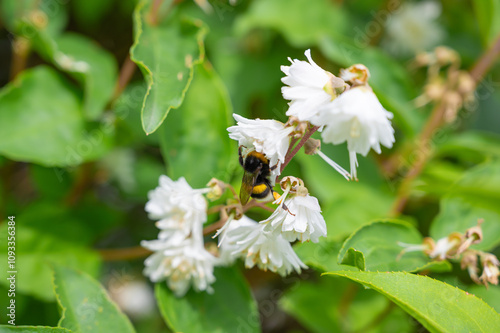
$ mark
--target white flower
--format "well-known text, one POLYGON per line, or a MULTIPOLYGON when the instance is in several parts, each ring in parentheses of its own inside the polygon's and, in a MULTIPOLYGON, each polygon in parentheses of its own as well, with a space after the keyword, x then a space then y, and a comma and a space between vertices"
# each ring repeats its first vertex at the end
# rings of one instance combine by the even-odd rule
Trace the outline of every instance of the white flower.
POLYGON ((421 51, 425 51, 439 44, 444 36, 443 30, 437 22, 441 12, 441 6, 438 2, 430 1, 425 1, 417 3, 403 3, 399 9, 392 15, 388 17, 386 29, 387 37, 382 43, 393 53, 404 55, 414 54, 421 51))
POLYGON ((364 155, 365 157, 372 147, 377 153, 381 153, 380 143, 381 144, 391 149, 394 141, 394 130, 389 119, 393 117, 392 113, 385 110, 371 89, 366 86, 357 86, 345 92, 332 102, 324 106, 318 115, 310 121, 317 126, 325 126, 322 135, 323 141, 327 143, 340 144, 347 140, 347 145, 350 155, 351 177, 356 179, 357 153, 364 155))
POLYGON ((300 273, 302 268, 308 268, 303 264, 294 251, 290 243, 279 234, 264 231, 265 226, 256 222, 245 216, 240 219, 233 221, 227 231, 226 236, 221 245, 221 259, 229 263, 237 258, 244 258, 246 268, 251 268, 256 265, 263 270, 270 270, 284 276, 294 270, 300 273))
POLYGON ((185 236, 196 230, 201 229, 202 224, 207 221, 207 203, 202 193, 207 192, 207 189, 197 190, 192 189, 183 177, 179 178, 176 182, 163 174, 159 179, 159 187, 149 192, 148 195, 149 200, 146 205, 145 209, 149 214, 149 218, 155 220, 159 220, 156 225, 162 230, 177 231, 181 230, 185 236))
POLYGON ((440 239, 434 244, 434 242, 427 238, 430 249, 427 252, 428 256, 433 259, 440 260, 444 260, 452 257, 456 255, 458 248, 462 242, 462 238, 461 234, 457 233, 453 233, 448 236, 440 239))
POLYGON ((287 75, 282 78, 282 82, 288 86, 282 87, 282 93, 284 98, 291 101, 288 111, 286 113, 287 116, 295 116, 301 121, 309 121, 318 111, 319 107, 333 100, 339 93, 345 89, 345 84, 343 80, 326 71, 320 67, 312 60, 309 48, 304 52, 309 62, 288 58, 292 66, 281 66, 281 70, 287 75))
POLYGON ((156 252, 145 260, 145 265, 144 274, 150 278, 152 282, 159 282, 165 280, 168 286, 174 293, 178 297, 185 295, 191 285, 197 291, 203 291, 212 292, 211 284, 216 280, 213 274, 214 265, 217 263, 217 258, 204 249, 203 244, 194 238, 184 238, 178 233, 168 238, 149 241, 142 241, 141 246, 156 252))
POLYGON ((250 120, 236 114, 232 114, 237 122, 237 126, 232 126, 227 129, 229 133, 230 138, 238 141, 239 145, 246 147, 248 151, 255 149, 255 151, 262 153, 270 160, 270 167, 277 166, 271 173, 271 181, 273 185, 276 178, 280 173, 280 166, 285 160, 286 153, 289 147, 290 141, 289 135, 295 129, 292 127, 285 127, 283 123, 275 120, 262 120, 260 119, 250 120))
POLYGON ((145 318, 151 315, 152 312, 155 311, 155 299, 154 294, 150 286, 144 280, 130 280, 130 277, 124 277, 122 281, 117 281, 109 286, 108 288, 111 297, 119 306, 122 310, 132 317, 137 319, 141 318, 145 318))
POLYGON ((500 263, 497 257, 489 253, 485 253, 481 258, 481 262, 483 266, 483 272, 479 279, 486 285, 490 283, 498 285, 498 278, 500 275, 499 267, 500 263))
POLYGON ((268 225, 268 229, 280 232, 285 239, 292 242, 298 239, 302 242, 310 240, 316 244, 321 236, 326 237, 327 233, 326 223, 321 213, 321 209, 316 198, 307 194, 306 196, 296 195, 289 196, 284 202, 286 209, 284 209, 283 204, 279 204, 278 207, 269 218, 261 222, 268 225))

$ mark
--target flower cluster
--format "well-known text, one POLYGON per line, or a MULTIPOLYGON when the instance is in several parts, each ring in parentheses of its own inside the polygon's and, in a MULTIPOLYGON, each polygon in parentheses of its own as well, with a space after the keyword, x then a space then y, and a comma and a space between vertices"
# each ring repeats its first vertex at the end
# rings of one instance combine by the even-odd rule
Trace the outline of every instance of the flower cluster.
POLYGON ((159 186, 148 194, 149 200, 146 205, 146 209, 151 219, 157 220, 156 225, 160 230, 157 240, 140 242, 142 246, 154 252, 151 256, 146 259, 144 273, 154 282, 166 280, 169 287, 177 296, 183 296, 192 284, 196 291, 204 290, 211 292, 211 285, 215 280, 213 269, 217 262, 217 258, 205 250, 203 238, 203 225, 207 220, 207 203, 202 193, 209 193, 209 189, 196 190, 191 188, 184 178, 174 181, 163 175, 159 178, 159 186))
POLYGON ((319 242, 320 237, 327 237, 327 228, 318 200, 310 194, 302 180, 291 176, 280 178, 283 170, 297 152, 304 146, 306 154, 318 154, 347 179, 356 179, 357 154, 366 155, 371 148, 380 154, 380 144, 391 148, 394 141, 394 131, 390 122, 392 114, 384 109, 367 83, 370 74, 366 67, 358 64, 342 70, 339 78, 318 66, 311 58, 310 49, 305 52, 308 61, 290 60, 291 65, 280 67, 286 75, 282 80, 286 85, 282 89, 283 97, 290 101, 287 115, 290 119, 285 123, 270 119, 248 119, 235 114, 236 125, 228 128, 230 138, 238 141, 241 163, 244 170, 241 191, 239 197, 231 186, 213 178, 206 189, 193 190, 183 178, 173 181, 164 175, 160 179, 160 186, 150 192, 146 210, 160 230, 157 240, 143 241, 141 245, 155 252, 145 261, 145 273, 153 282, 166 280, 167 285, 179 296, 184 295, 191 285, 197 291, 212 291, 210 286, 215 280, 213 272, 215 265, 229 265, 241 258, 247 268, 256 266, 263 270, 269 270, 284 276, 294 271, 300 273, 306 266, 293 250, 292 242, 319 242), (210 211, 219 212, 220 220, 205 230, 217 231, 213 238, 218 237, 218 250, 209 252, 205 249, 203 224, 207 221, 208 208, 204 193, 209 200, 219 199, 228 187, 232 193, 226 204, 211 207, 210 211), (350 158, 351 169, 349 173, 320 151, 320 142, 310 136, 319 129, 324 142, 336 144, 346 142, 350 158), (271 211, 270 216, 258 222, 251 219, 245 214, 248 209, 257 206, 271 211), (283 192, 277 193, 274 188, 277 182, 283 192), (275 208, 265 205, 271 201, 275 208), (219 252, 215 256, 210 252, 219 252))
POLYGON ((425 237, 422 244, 412 244, 398 243, 404 248, 401 253, 400 256, 407 252, 418 251, 422 251, 430 258, 439 261, 450 259, 460 259, 462 269, 467 269, 472 280, 477 283, 487 285, 490 283, 498 285, 499 269, 500 263, 497 257, 492 254, 468 248, 472 245, 480 243, 483 238, 483 233, 481 227, 483 220, 479 220, 477 225, 466 230, 465 233, 454 232, 436 241, 429 237, 425 237), (482 275, 478 278, 478 256, 480 259, 480 263, 483 269, 482 275))
MULTIPOLYGON (((380 143, 390 149, 395 141, 394 130, 391 125, 392 113, 385 110, 367 83, 370 76, 369 70, 363 65, 358 64, 342 70, 339 78, 318 66, 312 59, 308 49, 305 54, 309 61, 290 60, 291 66, 281 66, 282 71, 287 75, 281 80, 288 86, 282 88, 283 97, 291 101, 286 115, 295 117, 300 121, 308 122, 313 125, 322 129, 322 138, 325 143, 341 144, 346 141, 349 153, 350 163, 350 179, 357 179, 356 168, 358 164, 356 155, 361 154, 365 157, 371 148, 377 152, 381 152, 380 143)), ((343 170, 336 167, 337 172, 343 170)))

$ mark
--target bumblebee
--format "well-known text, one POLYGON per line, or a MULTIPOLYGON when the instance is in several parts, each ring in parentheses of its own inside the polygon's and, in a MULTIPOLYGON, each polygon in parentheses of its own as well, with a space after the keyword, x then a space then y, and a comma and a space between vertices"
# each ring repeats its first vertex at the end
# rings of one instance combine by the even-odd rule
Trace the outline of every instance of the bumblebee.
POLYGON ((249 152, 243 156, 242 151, 243 146, 239 146, 239 161, 245 171, 242 180, 242 184, 240 192, 240 200, 242 205, 245 205, 248 201, 250 197, 260 201, 270 201, 279 197, 278 193, 274 192, 272 188, 270 179, 271 173, 277 166, 270 166, 269 161, 264 154, 254 151, 249 152))

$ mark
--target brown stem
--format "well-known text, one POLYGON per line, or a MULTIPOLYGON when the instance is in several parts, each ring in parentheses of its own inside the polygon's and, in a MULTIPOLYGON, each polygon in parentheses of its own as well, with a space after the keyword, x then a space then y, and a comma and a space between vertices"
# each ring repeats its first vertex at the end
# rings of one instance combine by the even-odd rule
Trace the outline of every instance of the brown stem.
POLYGON ((307 131, 299 142, 291 152, 287 153, 286 157, 285 155, 285 160, 281 167, 280 171, 283 172, 284 169, 292 159, 298 152, 300 149, 306 142, 319 128, 319 126, 314 126, 307 131))
MULTIPOLYGON (((401 183, 399 187, 396 199, 392 207, 390 215, 397 216, 403 212, 409 199, 410 193, 410 188, 412 183, 422 171, 431 155, 429 145, 435 131, 445 123, 444 119, 444 115, 446 111, 446 104, 442 101, 435 106, 430 117, 426 123, 418 140, 418 148, 421 153, 418 160, 412 166, 401 183)), ((473 67, 470 72, 471 77, 475 80, 476 86, 495 62, 500 53, 500 35, 493 45, 485 54, 481 56, 473 67)))
POLYGON ((151 9, 149 13, 149 16, 151 24, 154 26, 158 25, 159 21, 159 11, 162 4, 163 0, 153 0, 153 5, 152 3, 151 9))
POLYGON ((203 229, 203 235, 207 235, 212 233, 223 227, 227 220, 226 218, 221 218, 221 219, 214 223, 204 228, 203 229))
POLYGON ((101 256, 104 261, 113 261, 128 260, 142 258, 149 255, 153 252, 140 246, 133 247, 116 249, 102 249, 98 250, 101 256))
POLYGON ((31 48, 28 40, 21 37, 16 37, 12 43, 12 60, 10 74, 10 80, 12 80, 20 73, 25 69, 27 62, 28 56, 30 52, 31 48))
POLYGON ((78 172, 77 178, 68 194, 64 199, 64 203, 69 206, 72 206, 76 204, 86 190, 92 186, 93 180, 92 174, 93 172, 93 163, 85 163, 80 166, 79 174, 78 172))
POLYGON ((113 101, 117 99, 122 93, 132 78, 134 73, 136 69, 136 64, 131 60, 130 55, 127 55, 127 56, 123 63, 121 68, 120 73, 115 89, 113 97, 113 101))
POLYGON ((471 76, 478 84, 482 80, 484 76, 493 65, 497 59, 500 53, 500 34, 493 44, 486 53, 484 53, 481 57, 475 64, 470 71, 471 76))

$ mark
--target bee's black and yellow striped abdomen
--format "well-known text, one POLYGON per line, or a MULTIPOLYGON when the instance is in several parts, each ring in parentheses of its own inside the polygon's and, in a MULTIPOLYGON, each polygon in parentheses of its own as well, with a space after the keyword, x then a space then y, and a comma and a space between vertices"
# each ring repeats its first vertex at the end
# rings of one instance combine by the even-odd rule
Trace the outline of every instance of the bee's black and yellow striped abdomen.
POLYGON ((239 152, 240 156, 239 160, 244 169, 244 173, 240 193, 240 202, 245 205, 250 197, 260 200, 271 200, 273 197, 273 192, 269 178, 270 176, 270 172, 269 161, 264 154, 254 151, 252 151, 243 156, 241 152, 241 146, 239 152))

